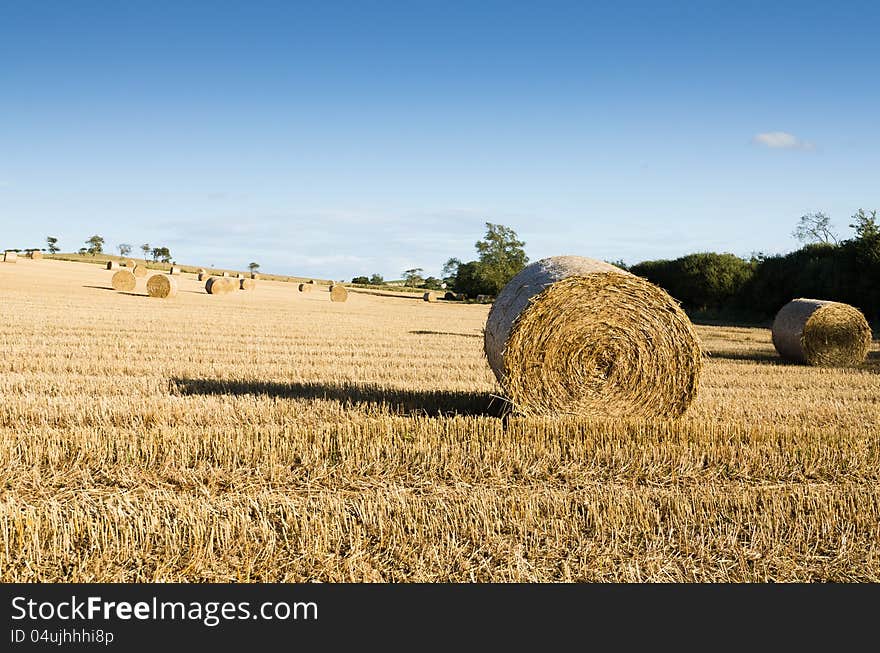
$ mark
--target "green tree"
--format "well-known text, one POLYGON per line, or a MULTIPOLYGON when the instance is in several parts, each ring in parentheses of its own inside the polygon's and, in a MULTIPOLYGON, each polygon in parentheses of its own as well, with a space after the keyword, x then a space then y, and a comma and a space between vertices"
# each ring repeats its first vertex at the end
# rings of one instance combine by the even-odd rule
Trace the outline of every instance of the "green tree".
POLYGON ((422 285, 424 281, 423 276, 424 270, 421 268, 413 268, 403 272, 405 283, 404 285, 410 287, 418 287, 422 285))
POLYGON ((59 247, 57 246, 58 238, 50 236, 46 238, 49 254, 54 254, 60 251, 59 247))
POLYGON ((98 235, 94 235, 85 241, 86 245, 86 252, 93 256, 103 252, 104 238, 98 235))
POLYGON ((365 276, 359 276, 352 278, 351 284, 358 284, 367 285, 370 283, 369 279, 365 276))
POLYGON ((125 257, 129 255, 132 250, 132 246, 126 243, 122 243, 118 245, 117 244, 117 248, 121 257, 125 257))
POLYGON ((369 285, 384 285, 384 279, 382 275, 375 272, 369 279, 369 285))
POLYGON ((145 260, 148 256, 149 256, 152 250, 151 244, 147 243, 143 243, 140 247, 144 255, 145 260))
POLYGON ((251 272, 251 273, 255 273, 260 267, 260 264, 259 264, 255 262, 248 263, 248 267, 251 272))
POLYGON ((479 255, 480 267, 480 273, 491 290, 488 294, 497 295, 510 279, 523 269, 528 261, 524 248, 525 243, 519 239, 513 229, 503 225, 486 222, 487 230, 483 240, 476 241, 475 247, 479 255))
POLYGON ((425 277, 422 287, 429 289, 435 289, 433 290, 441 289, 442 285, 442 280, 432 276, 430 276, 426 278, 425 277))
POLYGON ((171 260, 171 256, 170 251, 167 247, 161 246, 163 247, 154 247, 151 251, 153 260, 156 261, 160 260, 165 263, 169 263, 171 260))
POLYGON ((877 209, 867 212, 860 208, 852 217, 853 221, 849 226, 854 229, 858 240, 869 241, 880 240, 880 226, 877 222, 877 209))
POLYGON ((793 232, 793 236, 803 243, 832 243, 836 244, 838 240, 830 224, 830 217, 823 212, 816 212, 806 214, 801 216, 797 225, 793 232))

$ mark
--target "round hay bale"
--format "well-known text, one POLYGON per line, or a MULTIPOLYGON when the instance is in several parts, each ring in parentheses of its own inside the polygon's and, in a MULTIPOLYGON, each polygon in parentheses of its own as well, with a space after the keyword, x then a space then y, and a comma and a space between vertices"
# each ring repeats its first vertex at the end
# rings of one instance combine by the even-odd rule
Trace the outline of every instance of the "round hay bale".
POLYGON ((259 274, 255 272, 252 272, 250 276, 250 278, 254 280, 258 280, 259 278, 259 274))
POLYGON ((223 277, 230 277, 230 273, 228 271, 224 271, 222 274, 223 277))
POLYGON ((255 287, 255 280, 246 278, 240 278, 239 281, 239 290, 253 290, 255 287))
POLYGON ((155 274, 149 278, 146 285, 149 297, 168 298, 176 296, 178 287, 177 280, 168 275, 160 274, 155 274))
POLYGON ((4 254, 4 262, 9 263, 16 263, 17 259, 17 253, 12 251, 5 251, 4 254))
POLYGON ((135 277, 139 278, 143 278, 147 275, 148 271, 147 267, 144 265, 135 265, 132 271, 135 277))
POLYGON ((197 275, 197 279, 198 281, 202 281, 206 280, 208 274, 204 271, 199 271, 197 275))
POLYGON ((311 292, 312 286, 312 284, 306 283, 300 283, 298 287, 299 292, 311 292))
POLYGON ((453 301, 457 301, 458 297, 457 297, 456 293, 455 293, 451 291, 447 291, 444 295, 444 300, 453 301))
POLYGON ((314 281, 316 280, 312 279, 308 281, 308 283, 313 285, 317 283, 314 281))
POLYGON ((348 292, 344 286, 338 284, 330 286, 330 300, 333 302, 345 302, 348 296, 348 292))
POLYGON ((178 266, 171 266, 169 273, 171 275, 177 275, 181 274, 181 268, 178 266))
POLYGON ((781 308, 774 320, 772 327, 772 341, 779 355, 786 359, 816 366, 839 367, 856 366, 864 362, 871 344, 871 329, 861 312, 853 306, 833 301, 799 298, 791 301, 781 308))
POLYGON ((135 274, 130 270, 124 269, 120 269, 111 277, 111 284, 113 289, 119 291, 131 291, 135 289, 137 281, 135 274))
POLYGON ((213 295, 230 293, 229 292, 233 289, 230 281, 222 277, 216 277, 212 276, 206 281, 205 288, 206 292, 213 295))
POLYGON ((33 260, 38 260, 43 258, 43 255, 41 251, 37 250, 33 250, 29 253, 28 257, 33 260))
POLYGON ((116 261, 111 260, 106 263, 106 269, 109 270, 113 270, 118 268, 119 267, 116 261))
POLYGON ((125 259, 124 264, 123 262, 124 267, 131 269, 133 269, 136 265, 135 261, 132 259, 125 259))
POLYGON ((423 296, 423 301, 428 302, 436 302, 437 298, 435 293, 428 291, 430 292, 425 292, 423 296))
POLYGON ((684 413, 696 395, 702 361, 700 346, 691 323, 676 301, 661 289, 647 281, 604 262, 576 256, 562 256, 543 259, 526 267, 505 286, 490 310, 484 334, 484 349, 491 367, 515 410, 522 414, 573 414, 623 417, 677 417, 684 413))

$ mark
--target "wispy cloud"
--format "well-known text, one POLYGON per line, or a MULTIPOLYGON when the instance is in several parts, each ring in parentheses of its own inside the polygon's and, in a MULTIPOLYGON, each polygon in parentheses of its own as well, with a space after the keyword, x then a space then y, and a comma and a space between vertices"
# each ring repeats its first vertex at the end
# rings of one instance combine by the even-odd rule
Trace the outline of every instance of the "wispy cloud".
POLYGON ((814 149, 814 145, 807 141, 805 141, 790 133, 781 131, 757 133, 752 139, 752 143, 774 149, 809 150, 814 149))

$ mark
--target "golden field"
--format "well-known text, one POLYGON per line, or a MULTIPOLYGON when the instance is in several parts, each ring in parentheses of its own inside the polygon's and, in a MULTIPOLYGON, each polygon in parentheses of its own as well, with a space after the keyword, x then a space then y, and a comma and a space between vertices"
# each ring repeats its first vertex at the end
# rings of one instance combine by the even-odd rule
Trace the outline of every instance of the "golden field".
POLYGON ((144 278, 130 295, 109 290, 111 272, 85 263, 21 260, 0 266, 0 345, 4 363, 0 381, 0 581, 880 581, 880 354, 876 340, 867 364, 858 370, 817 369, 782 363, 775 355, 768 330, 698 326, 706 357, 698 400, 679 422, 502 418, 498 387, 482 354, 482 332, 489 306, 423 302, 419 298, 350 292, 347 303, 331 304, 324 286, 300 295, 294 283, 261 280, 254 291, 212 297, 192 275, 179 276, 180 294, 170 301, 147 298, 144 278))

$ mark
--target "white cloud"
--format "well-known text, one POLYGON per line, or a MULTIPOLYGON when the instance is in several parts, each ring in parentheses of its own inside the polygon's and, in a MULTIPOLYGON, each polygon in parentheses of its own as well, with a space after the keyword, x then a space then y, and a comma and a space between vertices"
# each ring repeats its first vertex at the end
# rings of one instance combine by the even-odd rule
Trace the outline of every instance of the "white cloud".
POLYGON ((759 133, 755 135, 752 140, 753 143, 774 149, 785 149, 812 150, 814 147, 812 143, 802 140, 793 134, 781 131, 759 133))

